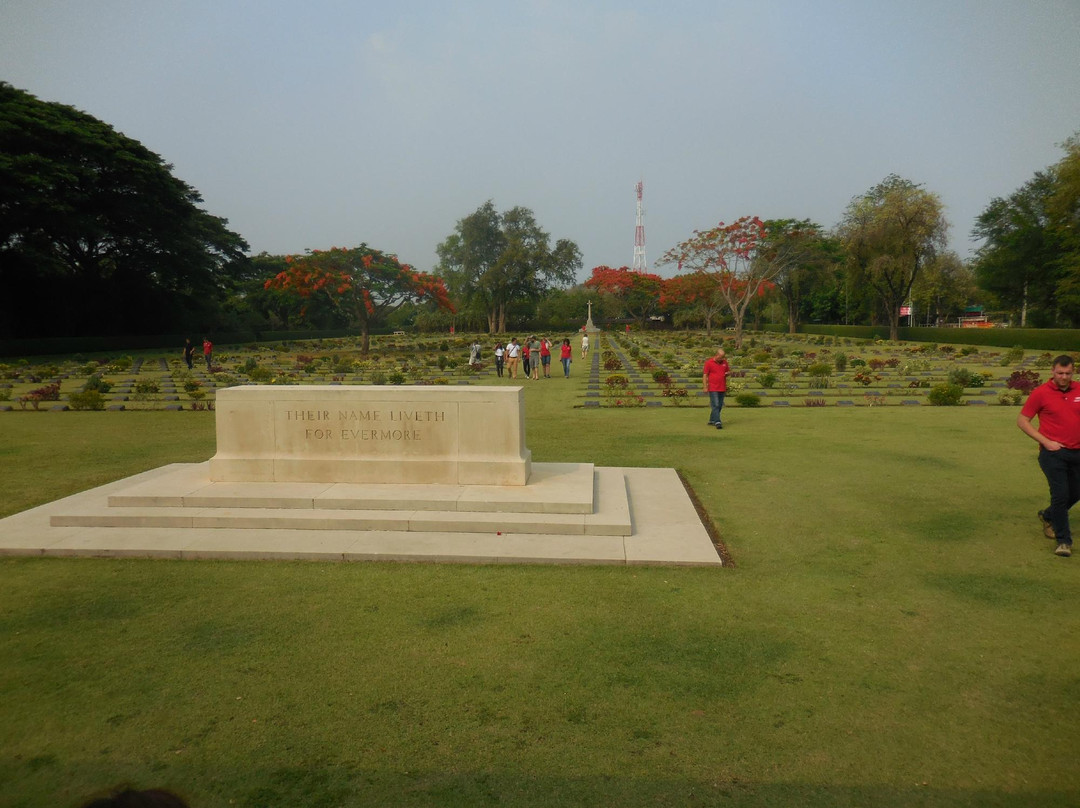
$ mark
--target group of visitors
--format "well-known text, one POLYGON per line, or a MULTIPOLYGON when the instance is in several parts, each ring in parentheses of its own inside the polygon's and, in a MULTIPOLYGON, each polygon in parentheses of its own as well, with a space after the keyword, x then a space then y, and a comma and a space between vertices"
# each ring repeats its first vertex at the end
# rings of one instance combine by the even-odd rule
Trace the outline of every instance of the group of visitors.
MULTIPOLYGON (((193 359, 196 348, 191 339, 187 338, 185 342, 184 351, 184 360, 189 370, 193 370, 193 359)), ((212 362, 213 344, 208 338, 204 338, 203 343, 203 351, 204 359, 206 364, 207 372, 211 372, 212 368, 212 362)))
MULTIPOLYGON (((501 378, 505 375, 509 378, 518 378, 519 368, 526 379, 538 380, 542 378, 551 378, 551 362, 554 345, 548 338, 531 335, 520 343, 515 336, 507 343, 497 342, 494 349, 496 375, 501 378)), ((565 378, 569 378, 572 359, 572 350, 569 338, 564 338, 558 350, 565 378)), ((586 342, 583 350, 588 350, 586 342)))

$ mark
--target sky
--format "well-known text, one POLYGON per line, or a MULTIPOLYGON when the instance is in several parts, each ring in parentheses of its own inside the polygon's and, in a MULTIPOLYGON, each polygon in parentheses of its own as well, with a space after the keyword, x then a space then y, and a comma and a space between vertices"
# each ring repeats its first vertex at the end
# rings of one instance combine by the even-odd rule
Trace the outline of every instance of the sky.
POLYGON ((950 247, 969 258, 974 220, 994 197, 1006 196, 1064 155, 1058 144, 1080 129, 1080 0, 906 0, 900 4, 860 0, 617 0, 292 0, 4 0, 0 5, 0 79, 45 100, 73 105, 158 153, 256 252, 283 254, 366 242, 426 271, 437 264, 436 246, 489 198, 499 210, 529 207, 551 239, 570 238, 583 252, 582 280, 595 265, 633 265, 637 181, 644 182, 646 254, 650 269, 669 277, 677 268, 657 265, 664 252, 693 233, 745 215, 812 220, 833 228, 850 202, 893 172, 941 196, 950 225, 950 247))

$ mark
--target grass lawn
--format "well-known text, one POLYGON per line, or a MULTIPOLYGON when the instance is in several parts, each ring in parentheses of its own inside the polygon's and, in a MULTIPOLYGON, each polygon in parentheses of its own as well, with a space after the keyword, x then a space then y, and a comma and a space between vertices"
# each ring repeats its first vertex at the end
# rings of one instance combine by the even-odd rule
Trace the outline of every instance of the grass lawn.
MULTIPOLYGON (((1015 407, 731 409, 722 432, 706 428, 704 408, 573 409, 586 380, 575 364, 575 378, 526 383, 528 443, 537 461, 591 461, 600 465, 671 466, 683 472, 712 516, 738 566, 725 569, 0 559, 0 805, 65 807, 118 782, 174 788, 197 806, 687 806, 1076 806, 1080 793, 1074 750, 1080 743, 1080 561, 1055 558, 1035 519, 1045 488, 1032 443, 1015 429, 1015 407)), ((213 414, 203 412, 26 412, 0 416, 0 512, 8 513, 163 463, 206 459, 213 451, 213 414)))

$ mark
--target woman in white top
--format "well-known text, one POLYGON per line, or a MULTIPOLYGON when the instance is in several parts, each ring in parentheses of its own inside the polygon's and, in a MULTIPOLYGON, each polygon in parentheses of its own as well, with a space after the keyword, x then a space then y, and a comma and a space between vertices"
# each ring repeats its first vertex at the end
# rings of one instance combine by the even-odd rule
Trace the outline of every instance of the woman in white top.
POLYGON ((505 349, 502 343, 497 342, 494 349, 495 365, 497 376, 501 378, 503 375, 504 357, 505 349))

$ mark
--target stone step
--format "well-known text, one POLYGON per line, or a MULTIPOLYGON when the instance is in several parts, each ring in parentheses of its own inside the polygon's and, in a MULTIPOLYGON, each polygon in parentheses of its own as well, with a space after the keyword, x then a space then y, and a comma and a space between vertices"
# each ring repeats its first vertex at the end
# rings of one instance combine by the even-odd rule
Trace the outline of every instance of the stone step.
MULTIPOLYGON (((98 527, 140 530, 159 528, 186 529, 258 529, 376 531, 552 535, 629 536, 633 531, 625 475, 616 469, 591 469, 593 479, 586 485, 592 504, 589 512, 574 513, 533 510, 508 510, 509 501, 500 502, 501 509, 476 509, 484 503, 452 503, 468 509, 390 508, 390 492, 383 492, 386 508, 328 507, 335 502, 345 502, 356 507, 362 500, 323 499, 318 507, 313 496, 303 505, 295 484, 262 484, 261 498, 224 496, 204 498, 179 494, 150 497, 147 492, 131 494, 140 485, 109 497, 105 507, 83 508, 74 512, 53 514, 49 520, 52 527, 98 527), (226 506, 202 504, 214 501, 243 501, 247 504, 226 506), (275 498, 268 488, 279 485, 281 497, 275 498), (171 505, 177 496, 186 501, 171 505)), ((573 464, 534 464, 534 468, 557 477, 559 468, 573 464)), ((532 488, 534 496, 543 496, 543 484, 522 486, 508 486, 499 488, 532 488)), ((409 501, 403 492, 396 501, 404 504, 409 501)), ((535 507, 540 500, 523 503, 535 507)), ((526 498, 518 491, 517 502, 526 498)), ((572 475, 580 481, 580 470, 572 475)), ((169 479, 167 475, 150 483, 169 479)))
POLYGON ((198 508, 254 508, 340 510, 393 510, 591 514, 594 510, 595 467, 590 463, 535 463, 526 486, 514 486, 430 484, 424 485, 330 483, 211 482, 202 466, 189 466, 110 496, 107 505, 119 508, 183 507, 198 508))

